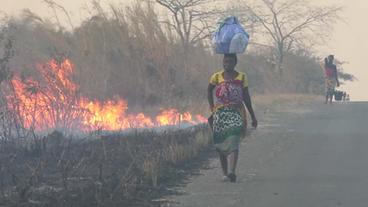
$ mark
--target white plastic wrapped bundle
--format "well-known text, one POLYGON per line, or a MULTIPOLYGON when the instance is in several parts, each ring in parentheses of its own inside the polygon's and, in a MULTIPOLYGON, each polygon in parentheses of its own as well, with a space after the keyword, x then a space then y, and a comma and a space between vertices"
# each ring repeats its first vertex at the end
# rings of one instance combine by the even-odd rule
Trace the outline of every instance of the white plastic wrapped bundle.
POLYGON ((249 42, 249 35, 241 25, 236 17, 232 16, 225 19, 224 22, 220 23, 219 27, 215 33, 213 35, 213 43, 214 49, 217 54, 228 54, 235 53, 237 54, 244 53, 246 49, 249 42))

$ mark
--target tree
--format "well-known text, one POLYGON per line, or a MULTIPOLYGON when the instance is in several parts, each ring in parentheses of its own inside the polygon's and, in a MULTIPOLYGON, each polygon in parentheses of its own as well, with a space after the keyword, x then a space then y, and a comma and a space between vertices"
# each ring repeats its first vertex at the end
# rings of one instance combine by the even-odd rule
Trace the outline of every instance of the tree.
POLYGON ((158 4, 165 8, 171 13, 172 19, 166 22, 178 35, 182 44, 186 46, 190 44, 195 44, 209 37, 213 28, 210 23, 220 12, 215 7, 203 9, 203 7, 218 0, 155 0, 158 4))
POLYGON ((270 41, 268 42, 272 48, 274 48, 275 69, 282 75, 283 71, 283 66, 285 54, 295 48, 308 48, 318 43, 324 42, 333 29, 333 24, 339 20, 339 14, 343 8, 338 6, 313 6, 304 0, 257 0, 251 4, 244 2, 244 8, 247 14, 253 17, 260 29, 260 33, 268 37, 270 41))
POLYGON ((344 69, 344 65, 349 64, 351 64, 347 61, 343 61, 335 58, 334 62, 336 65, 338 69, 338 75, 341 80, 342 78, 342 81, 347 82, 345 81, 350 81, 352 82, 357 80, 357 78, 352 74, 346 73, 344 69))

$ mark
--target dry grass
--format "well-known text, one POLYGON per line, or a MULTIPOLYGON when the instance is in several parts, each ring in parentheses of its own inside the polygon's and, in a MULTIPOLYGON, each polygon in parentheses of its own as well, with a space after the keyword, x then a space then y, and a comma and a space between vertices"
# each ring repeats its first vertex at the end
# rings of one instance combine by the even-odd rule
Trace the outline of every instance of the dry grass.
MULTIPOLYGON (((18 74, 26 78, 31 77, 37 80, 40 76, 34 65, 46 62, 51 58, 59 59, 64 58, 70 59, 75 64, 75 72, 73 79, 79 86, 82 94, 92 99, 111 99, 117 96, 127 99, 130 106, 138 106, 137 111, 153 106, 160 107, 176 107, 176 100, 181 100, 183 109, 195 106, 191 101, 199 102, 204 99, 209 78, 212 73, 221 69, 221 55, 215 55, 209 52, 206 41, 194 45, 190 45, 184 50, 174 31, 162 23, 161 15, 152 5, 137 1, 134 5, 128 8, 113 6, 108 9, 102 9, 96 1, 96 6, 101 9, 92 10, 91 16, 73 30, 69 32, 61 30, 58 26, 52 24, 32 13, 24 13, 22 18, 11 18, 0 27, 9 27, 4 33, 6 37, 14 41, 12 49, 18 52, 7 63, 11 73, 18 74)), ((272 58, 268 49, 254 47, 244 55, 239 55, 238 70, 247 72, 250 82, 250 87, 254 92, 264 93, 277 91, 299 93, 322 93, 324 84, 323 75, 317 59, 311 54, 294 51, 285 59, 285 75, 281 78, 273 71, 272 58)), ((0 51, 5 45, 0 40, 0 51)))

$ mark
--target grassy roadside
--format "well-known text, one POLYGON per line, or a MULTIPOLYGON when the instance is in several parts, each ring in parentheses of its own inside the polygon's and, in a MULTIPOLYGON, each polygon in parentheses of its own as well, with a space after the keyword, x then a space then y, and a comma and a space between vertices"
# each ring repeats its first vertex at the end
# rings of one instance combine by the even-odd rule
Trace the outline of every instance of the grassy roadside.
MULTIPOLYGON (((123 135, 111 135, 101 136, 97 139, 84 139, 78 140, 68 137, 64 137, 61 133, 55 132, 47 136, 35 138, 26 145, 20 143, 15 140, 0 140, 0 206, 111 206, 159 206, 159 198, 163 195, 174 193, 167 190, 170 186, 177 185, 194 170, 200 168, 204 161, 210 156, 213 151, 211 147, 211 134, 206 124, 185 129, 176 130, 154 131, 150 130, 130 133, 123 135)), ((259 119, 267 115, 267 111, 281 110, 285 108, 295 107, 312 102, 318 101, 320 97, 313 96, 285 94, 287 95, 257 96, 253 99, 255 109, 259 119)))

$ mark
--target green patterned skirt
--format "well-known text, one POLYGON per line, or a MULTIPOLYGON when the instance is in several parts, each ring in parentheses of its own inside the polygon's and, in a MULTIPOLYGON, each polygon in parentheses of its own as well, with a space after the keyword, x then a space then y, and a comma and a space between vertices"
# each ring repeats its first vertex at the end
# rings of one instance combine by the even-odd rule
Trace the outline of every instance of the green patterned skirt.
POLYGON ((219 109, 214 113, 213 118, 213 126, 214 144, 217 150, 224 154, 228 154, 238 149, 241 138, 245 132, 244 119, 240 111, 240 110, 229 107, 224 107, 219 109))

